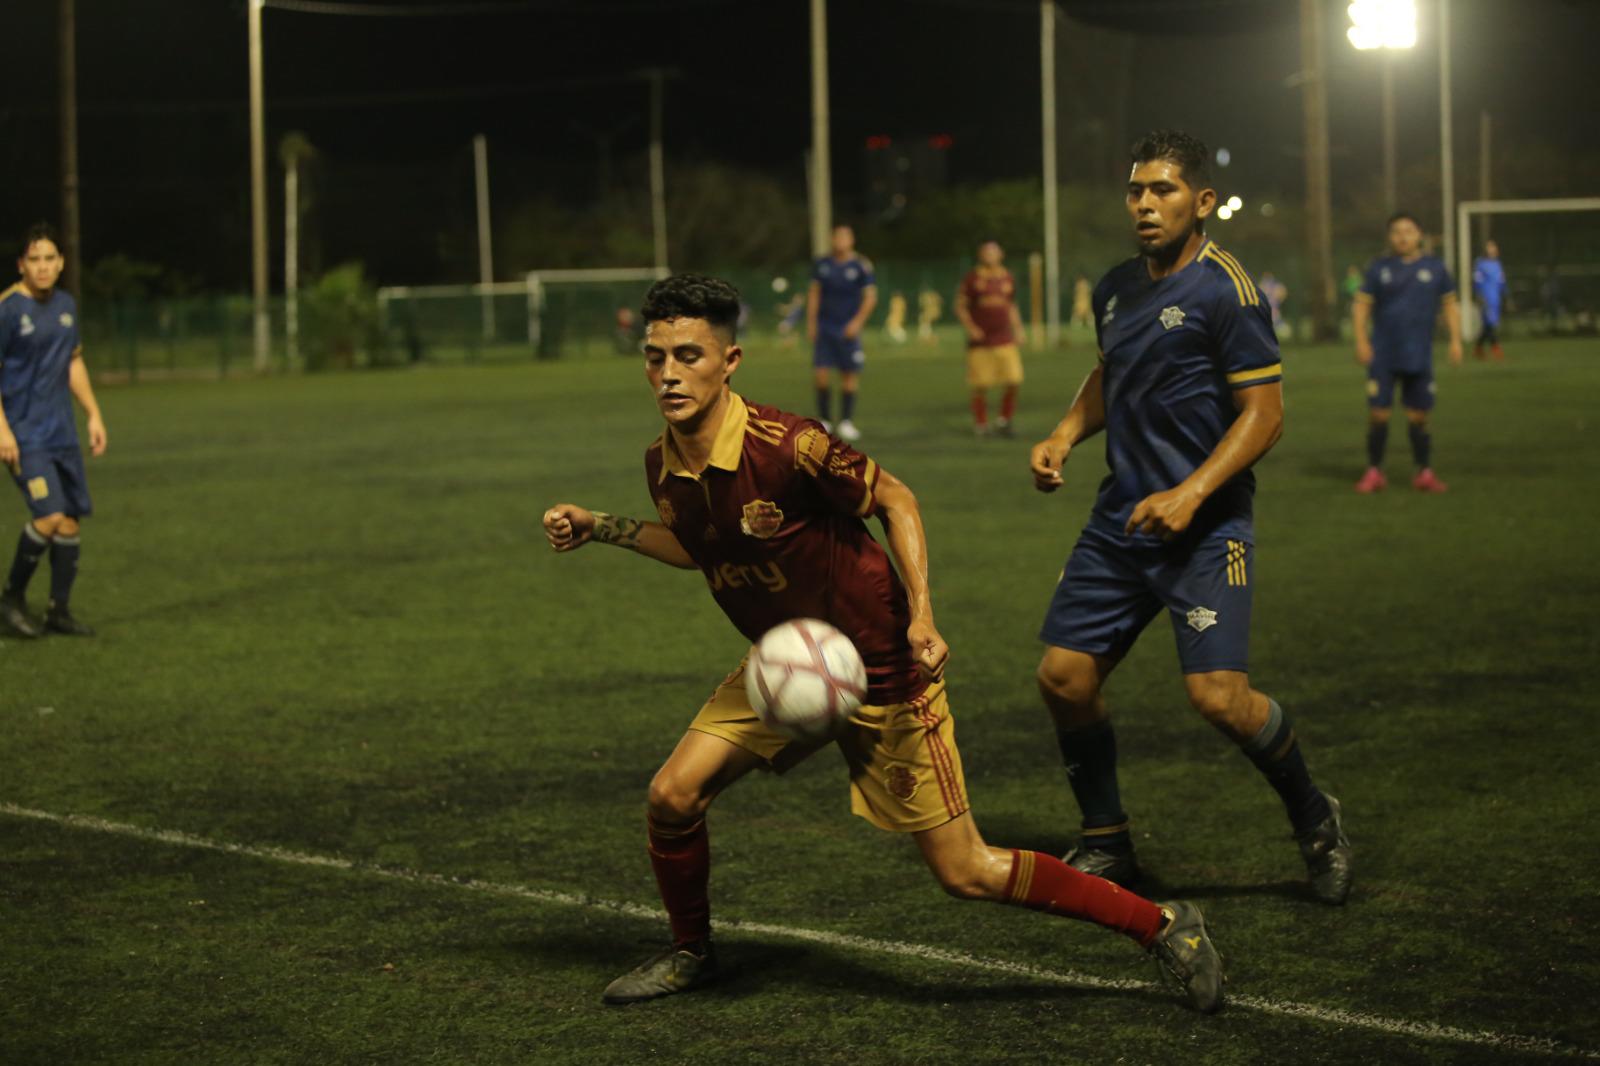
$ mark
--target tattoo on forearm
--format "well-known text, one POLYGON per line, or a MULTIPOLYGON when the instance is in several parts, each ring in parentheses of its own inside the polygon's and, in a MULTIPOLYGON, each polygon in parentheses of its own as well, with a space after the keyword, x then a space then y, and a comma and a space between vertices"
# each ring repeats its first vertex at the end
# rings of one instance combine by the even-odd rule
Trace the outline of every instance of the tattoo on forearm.
POLYGON ((644 523, 638 520, 609 514, 602 512, 594 512, 595 522, 593 533, 594 540, 636 550, 644 523))

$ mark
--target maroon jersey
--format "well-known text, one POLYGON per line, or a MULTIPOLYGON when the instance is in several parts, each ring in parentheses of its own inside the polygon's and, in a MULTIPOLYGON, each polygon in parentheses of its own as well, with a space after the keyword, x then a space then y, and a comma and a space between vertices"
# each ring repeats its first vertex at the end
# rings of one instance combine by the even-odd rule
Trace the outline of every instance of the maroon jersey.
POLYGON ((1003 269, 998 273, 990 274, 975 268, 964 277, 961 288, 971 318, 984 335, 982 341, 969 341, 969 346, 997 347, 1016 343, 1012 319, 1015 285, 1012 275, 1003 269))
POLYGON ((701 569, 720 608, 752 644, 779 622, 805 617, 824 619, 844 632, 860 651, 866 666, 870 704, 883 705, 913 700, 924 688, 905 633, 910 621, 909 598, 883 547, 869 535, 864 519, 876 512, 879 469, 873 460, 828 435, 819 423, 765 405, 751 404, 730 392, 730 406, 713 446, 708 466, 697 476, 689 472, 667 433, 650 444, 645 456, 648 486, 661 519, 701 569))

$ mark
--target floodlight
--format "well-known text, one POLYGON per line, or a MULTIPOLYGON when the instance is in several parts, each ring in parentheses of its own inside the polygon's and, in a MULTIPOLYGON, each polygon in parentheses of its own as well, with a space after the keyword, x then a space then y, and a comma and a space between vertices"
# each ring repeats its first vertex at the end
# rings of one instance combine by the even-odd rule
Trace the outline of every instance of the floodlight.
POLYGON ((1232 212, 1237 212, 1243 207, 1243 201, 1239 196, 1235 195, 1229 197, 1226 203, 1226 207, 1232 212))
POLYGON ((1352 0, 1347 9, 1351 22, 1346 35, 1354 47, 1361 51, 1381 48, 1402 49, 1414 47, 1417 40, 1417 14, 1414 0, 1352 0))
POLYGON ((1233 216, 1234 210, 1229 206, 1225 204, 1216 210, 1218 218, 1222 220, 1229 220, 1233 216))

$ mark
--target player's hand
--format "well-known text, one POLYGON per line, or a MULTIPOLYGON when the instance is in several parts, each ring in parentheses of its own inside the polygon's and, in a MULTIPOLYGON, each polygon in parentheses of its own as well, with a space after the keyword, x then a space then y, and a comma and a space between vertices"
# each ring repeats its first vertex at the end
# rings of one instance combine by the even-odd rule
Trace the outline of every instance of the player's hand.
POLYGON ((106 451, 108 440, 106 430, 102 419, 97 416, 89 418, 87 425, 91 455, 95 457, 102 456, 106 451))
POLYGON ((1158 536, 1165 540, 1171 540, 1187 529, 1203 499, 1199 494, 1181 485, 1175 488, 1149 495, 1136 505, 1125 527, 1127 534, 1144 533, 1158 536))
POLYGON ((1035 445, 1030 454, 1030 469, 1033 476, 1036 490, 1046 493, 1053 492, 1063 484, 1061 471, 1071 451, 1071 446, 1052 436, 1035 445))
POLYGON ((1369 366, 1373 360, 1373 350, 1369 341, 1365 339, 1357 339, 1356 344, 1356 360, 1358 364, 1364 367, 1369 366))
POLYGON ((847 339, 854 339, 858 337, 863 327, 863 323, 853 320, 846 323, 843 329, 843 336, 847 339))
POLYGON ((544 531, 553 550, 560 552, 575 550, 591 539, 595 524, 594 513, 574 504, 559 503, 544 513, 543 520, 544 531))
POLYGON ((8 428, 0 429, 0 463, 7 467, 15 475, 20 475, 20 451, 16 439, 8 428))
POLYGON ((972 326, 967 329, 968 338, 975 343, 981 343, 985 338, 984 332, 978 326, 972 326))
POLYGON ((907 637, 920 674, 925 680, 936 681, 941 678, 949 658, 949 647, 930 621, 918 620, 912 622, 907 631, 907 637))
POLYGON ((816 322, 807 322, 806 333, 808 342, 815 343, 818 336, 818 328, 816 322))
POLYGON ((1449 346, 1449 358, 1452 365, 1459 366, 1463 363, 1463 344, 1458 340, 1452 340, 1449 346))

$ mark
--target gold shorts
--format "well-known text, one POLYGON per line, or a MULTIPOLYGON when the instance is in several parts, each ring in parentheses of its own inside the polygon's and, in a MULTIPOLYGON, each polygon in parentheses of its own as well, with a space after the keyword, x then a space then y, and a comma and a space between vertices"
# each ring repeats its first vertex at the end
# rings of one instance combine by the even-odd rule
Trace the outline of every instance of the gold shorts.
POLYGON ((1016 344, 991 347, 975 346, 967 349, 967 383, 970 388, 988 388, 994 386, 1014 386, 1023 383, 1022 357, 1016 344))
POLYGON ((744 683, 744 662, 723 681, 690 724, 691 729, 722 738, 765 759, 768 769, 783 773, 829 743, 837 743, 849 768, 852 812, 888 831, 915 832, 938 827, 969 810, 963 772, 943 680, 932 684, 916 700, 882 707, 864 705, 852 716, 848 728, 836 740, 820 744, 795 740, 764 726, 747 700, 744 683))

